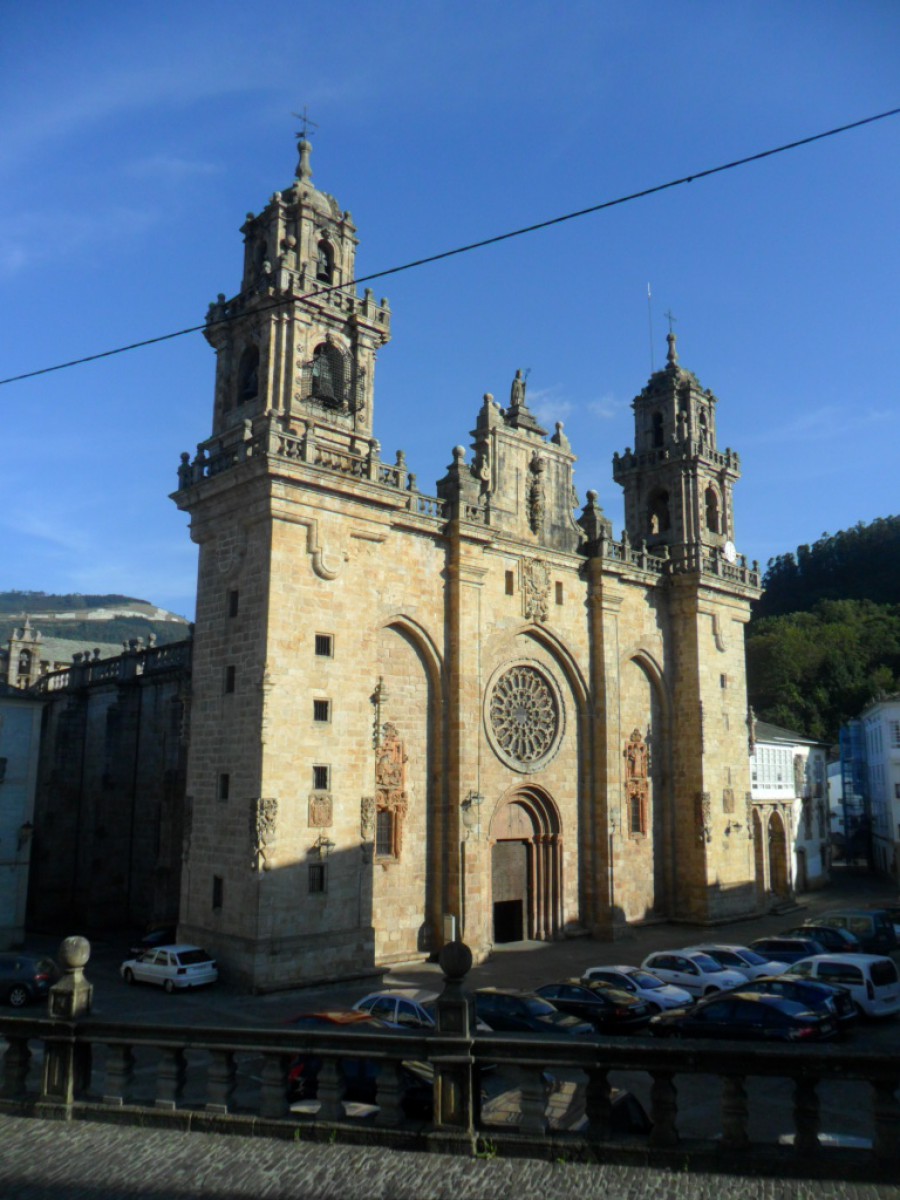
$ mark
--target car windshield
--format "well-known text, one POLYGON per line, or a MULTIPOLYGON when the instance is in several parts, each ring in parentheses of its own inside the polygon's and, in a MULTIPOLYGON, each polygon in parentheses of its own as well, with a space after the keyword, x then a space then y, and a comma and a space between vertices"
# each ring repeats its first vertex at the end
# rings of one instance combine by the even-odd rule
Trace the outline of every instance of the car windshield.
POLYGON ((705 973, 716 973, 722 970, 721 965, 708 955, 700 953, 691 956, 691 961, 699 967, 705 973))
POLYGON ((651 974, 640 972, 634 972, 627 977, 642 988, 648 990, 661 988, 666 986, 663 981, 651 974))
POLYGON ((545 1001, 534 999, 528 999, 524 1001, 526 1011, 533 1016, 549 1016, 555 1014, 557 1011, 553 1006, 545 1001))
POLYGON ((190 965, 209 962, 211 957, 205 950, 198 948, 191 949, 179 952, 177 956, 179 962, 183 965, 190 965))
POLYGON ((757 953, 755 951, 747 949, 741 951, 739 957, 751 965, 763 965, 767 960, 757 953))

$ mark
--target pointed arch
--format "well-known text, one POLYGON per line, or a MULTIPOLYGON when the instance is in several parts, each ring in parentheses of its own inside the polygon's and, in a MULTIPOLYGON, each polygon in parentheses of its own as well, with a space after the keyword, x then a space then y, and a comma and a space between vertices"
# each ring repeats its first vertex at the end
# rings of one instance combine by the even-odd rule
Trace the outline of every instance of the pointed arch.
POLYGON ((587 708, 589 693, 586 681, 576 658, 564 641, 551 630, 544 626, 536 623, 530 623, 520 626, 513 636, 529 638, 547 650, 559 667, 567 681, 575 699, 579 714, 587 708))

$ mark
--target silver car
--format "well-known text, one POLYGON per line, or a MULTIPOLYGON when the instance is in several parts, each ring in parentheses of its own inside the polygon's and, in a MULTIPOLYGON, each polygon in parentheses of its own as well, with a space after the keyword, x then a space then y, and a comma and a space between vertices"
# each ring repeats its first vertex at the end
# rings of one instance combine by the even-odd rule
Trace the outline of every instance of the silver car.
POLYGON ((779 975, 788 970, 788 964, 779 960, 770 959, 754 950, 739 945, 725 944, 702 944, 689 947, 688 950, 707 954, 723 967, 738 972, 748 981, 761 977, 779 975))
POLYGON ((690 1005, 694 998, 687 990, 667 983, 652 973, 640 967, 619 964, 612 966, 601 966, 589 968, 582 974, 582 983, 597 981, 622 989, 645 1001, 656 1012, 690 1005))
POLYGON ((173 944, 152 949, 134 958, 126 960, 120 965, 120 973, 127 983, 132 984, 139 982, 153 983, 163 987, 167 993, 213 983, 218 979, 217 964, 210 954, 200 947, 184 944, 173 944))
POLYGON ((681 950, 673 952, 665 951, 650 954, 641 965, 664 981, 683 988, 696 997, 712 994, 717 991, 727 991, 743 985, 747 982, 744 975, 734 970, 723 968, 710 955, 694 950, 681 950))

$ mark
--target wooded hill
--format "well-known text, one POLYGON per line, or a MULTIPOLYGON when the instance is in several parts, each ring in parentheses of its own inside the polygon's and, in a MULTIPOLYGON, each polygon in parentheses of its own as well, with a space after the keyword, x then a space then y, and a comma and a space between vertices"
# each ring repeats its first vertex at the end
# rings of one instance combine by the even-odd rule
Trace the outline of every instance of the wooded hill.
POLYGON ((853 717, 878 694, 900 691, 900 517, 891 516, 832 535, 824 534, 814 545, 798 547, 796 554, 786 554, 770 560, 764 579, 765 594, 757 604, 747 631, 748 700, 759 718, 825 741, 836 741, 840 724, 853 717))
POLYGON ((32 591, 0 591, 0 643, 6 643, 14 628, 21 627, 25 616, 29 615, 33 627, 47 637, 82 642, 87 649, 97 644, 117 645, 135 638, 143 638, 145 643, 152 633, 160 644, 183 640, 189 635, 189 623, 184 619, 143 600, 118 594, 91 595, 73 594, 61 595, 32 591))

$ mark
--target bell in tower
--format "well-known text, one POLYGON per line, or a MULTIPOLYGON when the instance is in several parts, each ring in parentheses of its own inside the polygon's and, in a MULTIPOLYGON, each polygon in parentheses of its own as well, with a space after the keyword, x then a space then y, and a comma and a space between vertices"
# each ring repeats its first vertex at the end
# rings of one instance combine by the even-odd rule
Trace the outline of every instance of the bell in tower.
POLYGON ((733 555, 732 487, 741 474, 738 455, 728 449, 721 453, 716 446, 716 395, 701 386, 696 376, 678 363, 676 334, 669 332, 666 368, 655 372, 632 404, 635 417, 634 448, 613 456, 614 479, 624 488, 626 528, 632 542, 645 542, 650 549, 666 547, 675 569, 697 569, 704 553, 723 550, 729 558, 733 555))

